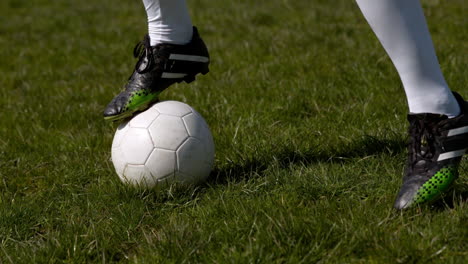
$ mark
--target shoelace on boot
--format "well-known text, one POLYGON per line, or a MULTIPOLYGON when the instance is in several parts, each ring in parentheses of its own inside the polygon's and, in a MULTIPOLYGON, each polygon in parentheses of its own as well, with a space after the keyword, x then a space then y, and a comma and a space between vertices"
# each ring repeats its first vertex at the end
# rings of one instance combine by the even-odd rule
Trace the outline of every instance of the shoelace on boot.
POLYGON ((136 45, 134 49, 133 54, 135 58, 138 58, 138 61, 135 67, 135 70, 140 74, 144 73, 151 69, 154 63, 153 55, 153 51, 151 46, 150 43, 150 39, 149 35, 145 35, 144 39, 136 45))
POLYGON ((426 120, 417 119, 410 123, 410 132, 409 153, 410 157, 411 157, 409 166, 419 165, 423 165, 427 161, 431 161, 435 154, 437 148, 440 144, 438 137, 439 133, 437 125, 433 123, 428 123, 426 120))

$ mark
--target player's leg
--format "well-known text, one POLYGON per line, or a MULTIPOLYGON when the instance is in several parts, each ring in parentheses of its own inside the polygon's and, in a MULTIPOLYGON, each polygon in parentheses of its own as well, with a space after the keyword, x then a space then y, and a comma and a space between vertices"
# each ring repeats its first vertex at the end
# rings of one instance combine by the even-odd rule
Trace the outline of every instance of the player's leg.
POLYGON ((200 37, 196 28, 192 26, 185 0, 143 0, 148 19, 148 35, 134 48, 134 56, 139 59, 123 91, 110 102, 104 111, 104 118, 108 120, 118 120, 130 116, 135 112, 144 110, 157 100, 160 93, 174 83, 184 81, 188 83, 194 80, 198 73, 206 74, 208 72, 209 56, 206 46, 200 37))
POLYGON ((190 42, 192 36, 193 30, 192 31, 193 26, 189 14, 185 0, 143 0, 148 20, 148 31, 151 47, 161 43, 178 44, 182 45, 190 42))
POLYGON ((442 192, 446 191, 458 174, 458 166, 467 146, 468 119, 467 115, 468 105, 459 95, 455 96, 450 90, 442 74, 419 0, 357 0, 359 7, 397 69, 405 90, 410 112, 408 119, 410 123, 410 141, 408 162, 401 189, 395 203, 397 210, 421 203, 432 201, 438 198, 442 192))

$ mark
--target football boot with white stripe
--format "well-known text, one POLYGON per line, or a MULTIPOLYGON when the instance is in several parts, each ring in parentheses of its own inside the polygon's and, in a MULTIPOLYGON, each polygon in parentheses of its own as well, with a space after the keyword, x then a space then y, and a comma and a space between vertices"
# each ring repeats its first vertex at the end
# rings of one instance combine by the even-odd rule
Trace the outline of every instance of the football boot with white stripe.
POLYGON ((160 93, 172 84, 184 81, 189 83, 195 80, 195 76, 199 73, 206 74, 209 70, 208 66, 210 61, 208 51, 196 28, 194 26, 192 39, 189 43, 184 45, 166 44, 165 43, 154 46, 150 46, 150 40, 147 34, 143 41, 137 44, 134 50, 134 57, 138 59, 134 72, 130 77, 122 92, 115 97, 108 105, 104 111, 104 119, 113 121, 132 116, 135 112, 146 110, 149 106, 157 101, 160 93))
POLYGON ((409 129, 409 134, 410 138, 408 148, 408 158, 406 170, 401 188, 394 205, 395 209, 403 209, 432 202, 440 198, 443 193, 447 191, 458 176, 458 168, 462 158, 468 146, 468 105, 459 94, 454 93, 461 110, 461 114, 454 118, 449 118, 444 115, 431 114, 427 113, 423 114, 408 114, 408 120, 410 124, 409 129))

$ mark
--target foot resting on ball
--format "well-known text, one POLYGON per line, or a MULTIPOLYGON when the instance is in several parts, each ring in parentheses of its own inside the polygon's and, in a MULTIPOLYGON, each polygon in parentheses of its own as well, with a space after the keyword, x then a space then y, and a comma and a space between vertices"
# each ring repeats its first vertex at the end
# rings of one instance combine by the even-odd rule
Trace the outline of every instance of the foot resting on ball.
POLYGON ((134 56, 139 58, 134 71, 130 77, 122 92, 115 97, 108 105, 104 111, 104 119, 113 121, 125 118, 133 115, 134 112, 146 110, 151 104, 156 102, 160 93, 174 83, 178 83, 184 81, 189 83, 195 80, 195 76, 199 73, 205 74, 209 72, 208 66, 210 61, 208 51, 196 28, 194 26, 192 39, 188 44, 180 45, 162 43, 155 46, 150 46, 150 40, 147 34, 143 41, 137 44, 134 50, 134 56))

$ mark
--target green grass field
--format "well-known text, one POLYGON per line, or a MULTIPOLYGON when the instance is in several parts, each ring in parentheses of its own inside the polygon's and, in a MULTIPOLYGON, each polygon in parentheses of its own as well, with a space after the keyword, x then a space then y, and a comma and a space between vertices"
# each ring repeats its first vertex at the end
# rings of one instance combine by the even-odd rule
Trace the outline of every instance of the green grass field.
MULTIPOLYGON (((1 0, 0 8, 0 263, 316 263, 468 263, 468 162, 461 166, 461 176, 445 200, 428 207, 399 212, 391 208, 400 184, 406 157, 406 98, 394 68, 353 1, 294 0, 194 0, 188 1, 193 19, 211 52, 211 73, 190 84, 175 85, 162 94, 162 98, 186 102, 199 111, 210 125, 217 149, 215 166, 210 179, 205 185, 190 189, 158 192, 137 190, 124 186, 115 174, 110 157, 111 142, 117 125, 103 121, 102 110, 123 85, 135 65, 131 55, 134 44, 147 32, 146 17, 141 1, 107 0, 85 1, 1 0)), ((442 1, 422 0, 445 77, 453 89, 468 97, 468 37, 467 2, 463 0, 442 1)))

